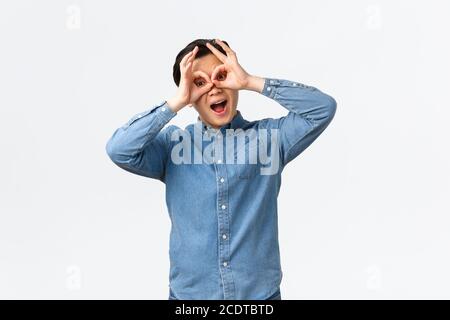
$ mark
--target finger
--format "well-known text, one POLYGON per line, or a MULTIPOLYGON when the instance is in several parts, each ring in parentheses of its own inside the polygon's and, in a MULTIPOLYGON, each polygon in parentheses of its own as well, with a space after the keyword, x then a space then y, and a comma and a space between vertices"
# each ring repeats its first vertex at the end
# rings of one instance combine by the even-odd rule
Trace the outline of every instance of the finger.
POLYGON ((198 46, 196 46, 190 53, 190 55, 187 61, 190 62, 188 61, 193 61, 195 58, 196 54, 198 51, 198 46))
POLYGON ((196 88, 198 89, 194 95, 196 100, 194 101, 198 101, 198 99, 211 90, 213 85, 212 83, 208 83, 208 84, 201 88, 196 88))
POLYGON ((201 87, 198 87, 193 83, 191 87, 191 91, 192 93, 191 97, 192 101, 190 102, 194 102, 198 101, 199 98, 209 91, 210 91, 213 85, 212 83, 208 83, 205 85, 201 87))
POLYGON ((206 80, 207 82, 211 82, 211 80, 209 76, 204 72, 200 70, 196 70, 198 71, 193 72, 193 76, 196 77, 202 78, 206 80))
POLYGON ((207 92, 212 88, 213 84, 214 83, 208 82, 206 85, 199 90, 200 94, 201 95, 202 95, 207 92))
POLYGON ((207 41, 206 45, 209 50, 210 48, 210 50, 221 62, 225 62, 227 57, 226 55, 225 55, 208 42, 207 41))
POLYGON ((182 60, 181 59, 179 66, 181 75, 182 74, 184 74, 186 69, 187 63, 187 59, 189 58, 188 54, 184 56, 182 60))
POLYGON ((197 52, 196 49, 198 49, 197 46, 195 48, 184 56, 180 62, 180 67, 182 67, 186 65, 190 60, 191 56, 197 52))
POLYGON ((235 52, 227 45, 225 43, 218 39, 215 39, 216 43, 217 43, 223 48, 229 58, 230 57, 235 56, 235 52))
POLYGON ((204 94, 204 93, 208 91, 212 88, 213 84, 212 82, 206 82, 199 86, 194 80, 191 85, 191 90, 196 93, 193 95, 198 96, 200 96, 204 94))
POLYGON ((192 54, 192 50, 191 52, 187 53, 182 59, 180 62, 180 66, 183 66, 187 60, 192 54))
POLYGON ((186 63, 183 69, 185 69, 182 71, 187 71, 192 64, 192 62, 187 62, 189 63, 186 63))
POLYGON ((226 72, 226 68, 224 64, 217 66, 213 71, 211 78, 211 80, 214 84, 217 80, 218 82, 217 77, 220 74, 218 73, 226 72))
POLYGON ((183 57, 183 59, 186 58, 186 59, 184 62, 184 70, 183 74, 187 76, 189 71, 192 71, 193 60, 195 59, 195 56, 198 50, 198 46, 197 45, 194 49, 183 57))
POLYGON ((189 76, 191 73, 192 62, 188 62, 183 68, 180 68, 181 73, 181 77, 183 80, 183 78, 188 80, 190 78, 189 76))

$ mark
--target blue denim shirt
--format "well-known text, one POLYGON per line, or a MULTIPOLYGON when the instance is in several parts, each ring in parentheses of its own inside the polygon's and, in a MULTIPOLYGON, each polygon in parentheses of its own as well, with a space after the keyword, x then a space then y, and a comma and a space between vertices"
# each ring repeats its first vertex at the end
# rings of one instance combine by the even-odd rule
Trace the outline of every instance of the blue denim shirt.
MULTIPOLYGON (((199 119, 182 129, 174 125, 166 125, 177 113, 172 111, 164 101, 135 116, 116 130, 106 144, 106 151, 112 161, 124 170, 143 176, 160 180, 166 187, 166 202, 171 223, 169 250, 170 265, 169 282, 170 295, 177 299, 267 299, 279 291, 282 278, 278 238, 277 201, 281 183, 281 174, 285 166, 307 148, 325 129, 333 118, 336 110, 336 100, 314 87, 283 79, 265 78, 262 94, 273 99, 288 110, 288 114, 280 118, 266 118, 255 121, 246 121, 239 110, 230 123, 215 131, 199 119), (216 147, 229 144, 228 135, 235 136, 237 132, 245 132, 251 129, 256 132, 265 131, 268 136, 263 146, 270 150, 276 142, 275 152, 279 159, 279 169, 263 175, 262 170, 265 165, 261 163, 229 163, 215 153, 216 147), (187 159, 197 151, 210 147, 213 162, 185 163, 174 160, 174 150, 183 140, 190 145, 192 151, 179 152, 187 159), (211 139, 196 139, 199 133, 211 139)), ((260 140, 262 135, 248 135, 244 146, 249 150, 252 140, 260 140)))

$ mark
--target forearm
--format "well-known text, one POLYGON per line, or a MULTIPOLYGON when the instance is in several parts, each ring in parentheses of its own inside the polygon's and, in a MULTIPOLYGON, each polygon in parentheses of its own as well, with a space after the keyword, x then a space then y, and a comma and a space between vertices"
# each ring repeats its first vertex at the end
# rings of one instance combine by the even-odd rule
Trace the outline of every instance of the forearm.
POLYGON ((263 87, 262 94, 274 100, 289 111, 287 115, 276 119, 267 119, 265 125, 271 128, 275 128, 279 130, 281 158, 281 162, 284 166, 307 148, 326 128, 333 118, 336 110, 336 101, 330 96, 313 87, 296 82, 282 79, 266 78, 263 87))
POLYGON ((314 125, 314 124, 318 125, 322 122, 329 122, 333 116, 336 110, 336 102, 334 98, 314 87, 305 85, 301 83, 284 79, 268 78, 264 78, 264 84, 261 93, 266 96, 276 101, 291 112, 297 114, 314 125))
POLYGON ((167 100, 167 105, 172 111, 176 113, 184 107, 186 106, 186 105, 175 97, 173 97, 167 100))
POLYGON ((143 149, 150 143, 161 130, 167 122, 168 122, 177 114, 170 109, 166 101, 164 101, 144 112, 135 115, 124 125, 116 129, 116 130, 107 142, 106 147, 107 152, 113 162, 120 163, 128 163, 138 156, 143 149))
POLYGON ((264 87, 265 78, 260 77, 256 76, 250 76, 247 81, 247 85, 244 88, 244 90, 248 90, 253 91, 260 93, 262 93, 262 91, 264 87))

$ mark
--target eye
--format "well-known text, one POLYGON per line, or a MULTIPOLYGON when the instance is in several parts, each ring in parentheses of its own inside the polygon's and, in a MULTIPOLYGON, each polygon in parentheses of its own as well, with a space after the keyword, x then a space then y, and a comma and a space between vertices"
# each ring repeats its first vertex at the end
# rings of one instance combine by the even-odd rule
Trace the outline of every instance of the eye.
POLYGON ((226 73, 219 73, 217 77, 217 80, 222 81, 226 79, 226 73))
POLYGON ((197 87, 203 86, 205 83, 206 82, 202 79, 201 78, 197 79, 194 81, 197 87))

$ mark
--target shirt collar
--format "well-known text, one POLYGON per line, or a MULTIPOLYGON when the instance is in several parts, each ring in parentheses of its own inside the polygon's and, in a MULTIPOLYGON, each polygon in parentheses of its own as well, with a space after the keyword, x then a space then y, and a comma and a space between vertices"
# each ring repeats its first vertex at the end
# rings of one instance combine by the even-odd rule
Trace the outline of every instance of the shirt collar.
MULTIPOLYGON (((242 128, 245 123, 245 120, 239 110, 235 110, 237 111, 235 115, 231 121, 225 125, 219 128, 221 132, 224 133, 226 129, 235 129, 242 128)), ((196 125, 201 126, 202 128, 202 132, 203 132, 209 129, 213 130, 217 130, 201 120, 199 116, 198 115, 196 125)))

